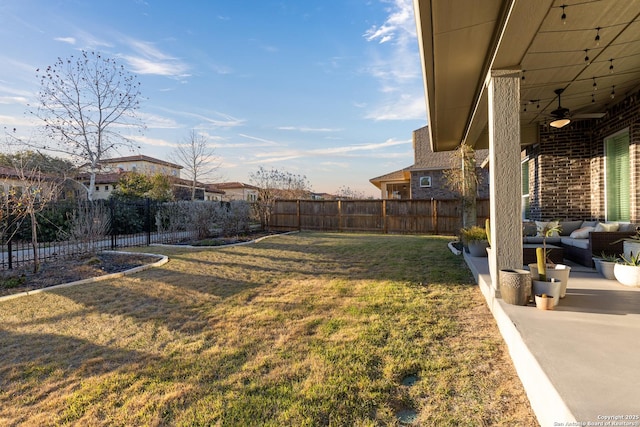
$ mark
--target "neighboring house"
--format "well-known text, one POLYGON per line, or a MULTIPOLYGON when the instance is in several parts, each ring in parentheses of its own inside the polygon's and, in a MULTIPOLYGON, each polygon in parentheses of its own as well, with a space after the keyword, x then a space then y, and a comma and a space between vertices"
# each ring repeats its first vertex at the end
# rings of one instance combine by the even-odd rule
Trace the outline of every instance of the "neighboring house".
MULTIPOLYGON (((131 156, 105 159, 101 161, 102 172, 98 173, 95 178, 94 200, 108 199, 111 194, 116 187, 123 173, 134 172, 150 176, 158 174, 169 176, 176 180, 179 186, 183 185, 180 178, 180 172, 182 166, 162 160, 143 155, 135 155, 131 156)), ((89 186, 89 175, 84 173, 79 178, 85 186, 89 186)))
POLYGON ((310 195, 311 200, 335 200, 337 197, 334 195, 327 193, 319 193, 311 192, 310 195))
POLYGON ((184 168, 179 165, 162 160, 143 155, 135 155, 131 156, 107 159, 102 160, 101 164, 104 170, 108 172, 114 172, 118 171, 125 172, 137 172, 146 175, 150 175, 160 174, 180 178, 180 170, 184 168))
POLYGON ((17 169, 10 167, 0 166, 0 196, 4 199, 13 191, 19 194, 23 192, 26 188, 33 187, 38 181, 45 182, 56 182, 56 191, 59 193, 55 195, 54 199, 64 199, 68 197, 73 197, 74 193, 74 185, 70 182, 61 182, 62 178, 50 175, 38 173, 32 177, 28 177, 28 171, 24 177, 17 169))
MULTIPOLYGON (((370 182, 381 190, 381 199, 453 199, 460 196, 446 186, 445 171, 451 168, 451 164, 453 152, 448 151, 434 153, 431 148, 428 126, 413 131, 414 165, 371 179, 370 182)), ((476 150, 476 157, 477 171, 479 178, 477 197, 482 198, 488 198, 489 192, 487 170, 479 167, 488 155, 488 150, 476 150)))
MULTIPOLYGON (((143 155, 133 156, 105 159, 101 163, 104 172, 96 175, 94 194, 94 200, 107 199, 115 189, 120 179, 124 174, 133 172, 151 176, 158 174, 168 176, 173 186, 175 196, 177 200, 191 200, 192 180, 180 178, 180 171, 183 167, 179 165, 162 160, 143 155)), ((225 192, 214 185, 196 182, 196 200, 222 200, 225 192)), ((86 186, 89 182, 89 176, 85 173, 81 178, 86 186)))
POLYGON ((239 200, 243 200, 251 202, 257 201, 258 197, 259 188, 252 185, 239 182, 226 182, 224 183, 220 183, 212 184, 214 187, 224 192, 223 200, 226 201, 239 200))

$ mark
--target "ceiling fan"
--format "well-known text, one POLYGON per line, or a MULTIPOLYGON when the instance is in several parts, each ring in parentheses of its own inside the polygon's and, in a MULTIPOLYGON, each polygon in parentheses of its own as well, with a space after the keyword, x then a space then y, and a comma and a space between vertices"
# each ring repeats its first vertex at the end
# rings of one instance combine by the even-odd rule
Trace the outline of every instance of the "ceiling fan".
POLYGON ((558 98, 558 108, 554 110, 550 113, 553 118, 553 122, 550 122, 550 126, 557 128, 562 128, 570 123, 569 113, 569 109, 565 108, 561 106, 561 95, 565 89, 559 88, 554 91, 558 98))
POLYGON ((570 115, 570 109, 562 107, 561 102, 561 95, 565 89, 561 88, 554 90, 554 91, 558 98, 558 107, 550 113, 553 120, 548 124, 551 126, 557 128, 561 128, 569 124, 572 118, 575 119, 591 119, 604 117, 605 113, 589 113, 570 115))

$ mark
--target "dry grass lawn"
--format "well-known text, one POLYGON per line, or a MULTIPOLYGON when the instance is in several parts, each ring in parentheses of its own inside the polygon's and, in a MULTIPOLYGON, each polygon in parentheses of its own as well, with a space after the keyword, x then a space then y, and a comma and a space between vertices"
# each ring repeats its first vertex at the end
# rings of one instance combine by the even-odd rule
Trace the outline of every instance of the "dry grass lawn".
POLYGON ((312 426, 389 426, 401 424, 396 415, 416 410, 416 425, 480 426, 484 425, 533 426, 537 424, 493 320, 462 259, 448 252, 445 239, 438 237, 305 233, 272 237, 254 245, 209 249, 144 248, 140 251, 169 254, 171 261, 163 266, 123 278, 32 295, 0 303, 0 425, 45 425, 312 426))

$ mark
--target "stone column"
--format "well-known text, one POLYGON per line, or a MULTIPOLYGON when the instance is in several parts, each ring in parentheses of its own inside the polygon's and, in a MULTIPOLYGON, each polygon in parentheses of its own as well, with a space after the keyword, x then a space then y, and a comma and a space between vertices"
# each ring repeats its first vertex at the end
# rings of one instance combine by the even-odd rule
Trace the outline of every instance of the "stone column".
POLYGON ((490 192, 491 254, 489 258, 490 270, 495 272, 492 282, 494 289, 498 289, 499 270, 506 269, 522 268, 523 264, 522 245, 520 135, 520 74, 513 70, 493 70, 488 88, 488 109, 490 192))

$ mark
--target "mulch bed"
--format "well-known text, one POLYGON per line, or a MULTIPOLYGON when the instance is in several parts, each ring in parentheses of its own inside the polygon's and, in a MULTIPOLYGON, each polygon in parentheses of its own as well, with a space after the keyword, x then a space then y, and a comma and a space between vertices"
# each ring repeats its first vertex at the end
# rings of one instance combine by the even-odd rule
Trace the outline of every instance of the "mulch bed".
POLYGON ((56 260, 43 262, 39 271, 35 274, 31 265, 0 272, 0 296, 29 291, 85 279, 128 270, 143 265, 158 261, 161 257, 133 253, 129 254, 122 254, 102 252, 92 256, 86 256, 81 258, 56 260))

